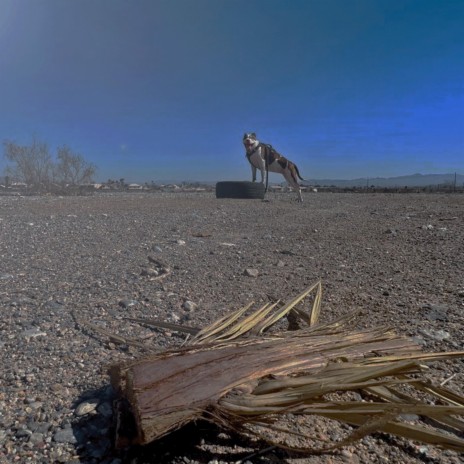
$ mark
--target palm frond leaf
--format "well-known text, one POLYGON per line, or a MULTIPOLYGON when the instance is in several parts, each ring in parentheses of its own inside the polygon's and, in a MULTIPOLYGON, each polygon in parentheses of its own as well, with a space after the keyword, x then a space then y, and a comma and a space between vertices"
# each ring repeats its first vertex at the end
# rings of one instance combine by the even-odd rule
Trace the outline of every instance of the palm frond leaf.
MULTIPOLYGON (((137 433, 132 443, 144 444, 153 441, 188 422, 203 417, 218 424, 261 436, 262 430, 278 430, 289 415, 320 416, 356 427, 352 434, 340 442, 322 445, 318 451, 344 446, 374 432, 383 432, 453 450, 464 451, 464 440, 459 434, 463 432, 464 397, 443 387, 419 380, 428 362, 464 357, 464 352, 426 353, 411 339, 397 334, 389 328, 352 329, 358 313, 349 314, 329 323, 318 324, 323 286, 318 282, 285 303, 267 303, 253 311, 251 303, 235 311, 196 333, 185 346, 153 354, 113 367, 110 372, 113 384, 132 412, 137 426, 137 433), (304 329, 290 332, 269 333, 269 329, 292 311, 307 324, 304 329), (302 307, 309 296, 313 299, 308 312, 302 307), (361 395, 361 400, 353 401, 349 394, 361 395), (417 418, 412 425, 404 416, 417 418)), ((312 452, 316 451, 310 441, 303 447, 282 442, 276 443, 268 436, 269 441, 279 446, 312 452)), ((302 437, 300 433, 287 429, 288 435, 302 437)))

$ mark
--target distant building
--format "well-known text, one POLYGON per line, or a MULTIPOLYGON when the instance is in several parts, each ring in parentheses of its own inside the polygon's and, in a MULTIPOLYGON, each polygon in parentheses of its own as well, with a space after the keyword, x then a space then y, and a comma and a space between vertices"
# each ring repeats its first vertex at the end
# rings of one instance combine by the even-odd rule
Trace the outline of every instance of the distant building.
POLYGON ((142 185, 134 183, 132 183, 128 185, 128 190, 142 190, 145 188, 142 185))

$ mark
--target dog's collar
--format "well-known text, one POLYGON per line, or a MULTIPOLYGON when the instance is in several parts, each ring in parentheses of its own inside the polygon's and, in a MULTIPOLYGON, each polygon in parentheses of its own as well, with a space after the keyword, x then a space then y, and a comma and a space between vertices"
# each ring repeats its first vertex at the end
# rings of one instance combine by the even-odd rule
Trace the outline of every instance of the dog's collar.
POLYGON ((250 158, 257 150, 260 146, 261 145, 258 141, 258 144, 254 147, 252 151, 248 152, 247 150, 246 152, 246 156, 249 160, 250 158))

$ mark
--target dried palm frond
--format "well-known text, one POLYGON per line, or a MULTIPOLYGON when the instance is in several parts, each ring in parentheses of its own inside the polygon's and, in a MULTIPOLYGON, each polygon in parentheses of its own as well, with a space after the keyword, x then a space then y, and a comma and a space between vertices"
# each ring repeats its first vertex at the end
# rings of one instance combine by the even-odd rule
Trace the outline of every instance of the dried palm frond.
MULTIPOLYGON (((346 445, 372 432, 384 432, 454 450, 464 451, 464 440, 458 435, 464 430, 463 421, 456 416, 464 415, 464 398, 442 386, 434 386, 415 377, 425 369, 424 362, 464 357, 464 352, 424 353, 414 341, 385 328, 356 330, 350 327, 357 314, 351 314, 325 324, 317 324, 321 303, 322 288, 320 281, 286 303, 278 301, 266 304, 250 312, 252 303, 198 331, 192 330, 193 337, 186 346, 147 356, 128 363, 114 366, 111 370, 112 382, 131 409, 137 428, 133 443, 148 443, 201 416, 218 424, 262 436, 260 429, 282 431, 280 424, 290 414, 323 417, 357 427, 352 435, 341 441, 320 447, 318 451, 346 445), (269 329, 291 312, 306 322, 308 327, 293 332, 269 333, 269 329), (430 418, 428 424, 404 422, 403 415, 430 418), (370 399, 355 401, 343 397, 349 391, 370 399), (310 295, 314 298, 307 313, 301 306, 310 295)), ((278 446, 309 451, 315 451, 311 444, 300 446, 279 442, 278 446)), ((301 433, 287 429, 286 434, 301 437, 301 433)), ((127 443, 126 437, 119 433, 119 443, 127 443)), ((264 437, 272 442, 272 436, 264 437)))

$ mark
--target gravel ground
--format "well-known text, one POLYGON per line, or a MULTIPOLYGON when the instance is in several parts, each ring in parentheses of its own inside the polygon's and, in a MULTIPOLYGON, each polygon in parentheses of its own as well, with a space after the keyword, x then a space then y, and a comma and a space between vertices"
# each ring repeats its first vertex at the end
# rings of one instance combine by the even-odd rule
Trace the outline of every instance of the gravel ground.
MULTIPOLYGON (((112 343, 108 338, 76 324, 72 314, 116 335, 135 338, 160 349, 182 344, 182 336, 129 323, 124 317, 148 317, 200 327, 249 301, 263 302, 272 297, 291 297, 321 278, 324 290, 321 320, 328 321, 359 307, 365 310, 359 327, 388 324, 401 333, 414 337, 429 351, 464 350, 463 314, 464 304, 464 196, 432 194, 306 194, 304 204, 298 204, 290 194, 271 194, 267 200, 217 200, 212 193, 158 193, 154 194, 102 194, 84 197, 0 197, 0 360, 0 463, 45 463, 232 463, 240 460, 250 463, 374 463, 403 462, 460 463, 464 455, 379 434, 332 454, 305 457, 276 450, 266 450, 267 445, 200 423, 182 430, 149 447, 121 452, 112 451, 112 394, 107 373, 108 365, 140 356, 140 349, 112 343), (157 262, 165 263, 172 271, 164 279, 155 278, 164 271, 157 262)), ((426 377, 438 383, 448 380, 447 387, 462 394, 464 379, 463 361, 433 363, 426 377)), ((342 427, 335 427, 320 420, 308 424, 294 418, 294 425, 303 431, 336 439, 348 432, 342 427)))

